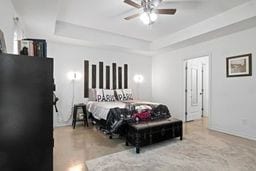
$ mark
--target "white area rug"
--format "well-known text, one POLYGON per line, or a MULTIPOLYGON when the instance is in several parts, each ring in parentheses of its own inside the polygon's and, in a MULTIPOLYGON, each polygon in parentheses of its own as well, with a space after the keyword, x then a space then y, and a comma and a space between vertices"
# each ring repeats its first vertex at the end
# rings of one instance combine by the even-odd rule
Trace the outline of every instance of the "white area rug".
POLYGON ((211 135, 203 137, 199 134, 193 133, 194 134, 184 137, 183 142, 178 139, 172 140, 142 148, 140 154, 136 154, 134 149, 128 150, 87 161, 86 164, 89 171, 188 171, 225 171, 256 171, 256 148, 238 144, 232 141, 221 139, 211 135))

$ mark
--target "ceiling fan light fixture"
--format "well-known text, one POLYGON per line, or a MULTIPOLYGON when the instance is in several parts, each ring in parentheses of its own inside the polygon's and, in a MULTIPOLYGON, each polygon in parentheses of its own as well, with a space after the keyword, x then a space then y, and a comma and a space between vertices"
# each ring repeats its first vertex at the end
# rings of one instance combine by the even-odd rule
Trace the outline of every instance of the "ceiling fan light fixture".
POLYGON ((140 16, 140 20, 146 25, 150 25, 156 22, 157 19, 159 14, 171 15, 175 15, 175 14, 177 10, 176 9, 168 8, 160 9, 156 8, 165 0, 140 0, 141 1, 141 5, 140 6, 138 2, 139 0, 134 1, 136 0, 124 0, 125 3, 129 5, 138 9, 139 9, 139 12, 137 13, 124 18, 126 20, 130 20, 140 16))
POLYGON ((150 17, 150 16, 147 12, 143 12, 140 16, 140 20, 144 23, 143 24, 147 25, 150 24, 150 20, 151 22, 150 17))
POLYGON ((155 22, 156 21, 158 16, 157 15, 155 12, 150 12, 152 13, 147 12, 143 12, 140 16, 140 20, 144 23, 142 24, 149 25, 155 22))
POLYGON ((156 21, 158 17, 156 13, 155 12, 151 12, 150 15, 150 19, 153 23, 154 22, 156 21))

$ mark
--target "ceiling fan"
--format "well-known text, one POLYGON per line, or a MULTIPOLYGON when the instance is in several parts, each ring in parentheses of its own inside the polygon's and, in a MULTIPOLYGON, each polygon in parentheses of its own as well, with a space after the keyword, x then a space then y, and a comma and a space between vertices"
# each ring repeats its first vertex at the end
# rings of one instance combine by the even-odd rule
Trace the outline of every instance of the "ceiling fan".
POLYGON ((123 19, 128 20, 130 20, 139 16, 141 20, 144 24, 149 25, 153 24, 157 19, 157 14, 160 14, 173 15, 176 13, 176 9, 156 9, 163 0, 141 0, 141 4, 139 4, 131 0, 124 0, 124 4, 125 3, 138 9, 142 9, 142 11, 136 14, 129 16, 123 19))

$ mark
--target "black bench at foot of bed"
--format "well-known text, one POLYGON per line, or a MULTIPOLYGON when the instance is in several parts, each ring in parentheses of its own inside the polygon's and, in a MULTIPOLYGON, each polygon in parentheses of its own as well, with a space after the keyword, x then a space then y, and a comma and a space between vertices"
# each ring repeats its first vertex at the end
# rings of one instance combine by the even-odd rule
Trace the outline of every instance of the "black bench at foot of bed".
POLYGON ((169 119, 165 119, 156 121, 145 122, 136 124, 137 123, 132 123, 128 124, 126 139, 126 144, 128 147, 129 143, 135 146, 136 148, 136 153, 140 153, 140 147, 158 142, 169 139, 173 138, 180 137, 180 140, 182 140, 183 132, 182 126, 182 122, 183 121, 172 118, 167 118, 169 119))

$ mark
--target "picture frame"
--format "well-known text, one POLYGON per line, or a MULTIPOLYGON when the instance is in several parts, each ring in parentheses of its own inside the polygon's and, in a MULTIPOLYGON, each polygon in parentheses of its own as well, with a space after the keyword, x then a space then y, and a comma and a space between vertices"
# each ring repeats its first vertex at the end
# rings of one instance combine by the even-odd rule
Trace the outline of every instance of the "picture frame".
POLYGON ((252 54, 246 54, 242 55, 229 57, 226 58, 226 76, 229 77, 239 77, 248 76, 252 76, 252 54))

